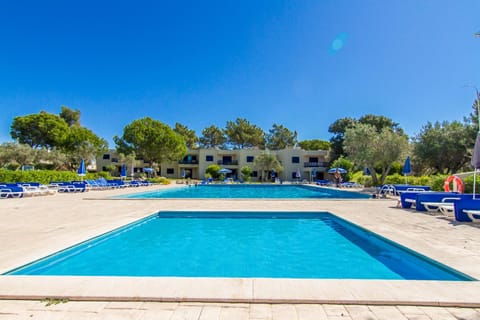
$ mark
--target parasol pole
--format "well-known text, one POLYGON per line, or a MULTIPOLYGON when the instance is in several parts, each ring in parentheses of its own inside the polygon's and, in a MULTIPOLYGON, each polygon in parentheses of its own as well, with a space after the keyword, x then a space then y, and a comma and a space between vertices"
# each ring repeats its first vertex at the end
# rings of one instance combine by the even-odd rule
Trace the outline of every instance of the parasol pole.
MULTIPOLYGON (((477 99, 476 98, 477 115, 478 125, 478 129, 476 141, 478 140, 478 135, 480 135, 480 94, 477 88, 475 87, 477 99)), ((473 190, 473 199, 477 198, 476 197, 476 177, 477 169, 475 165, 474 169, 474 173, 473 190)))

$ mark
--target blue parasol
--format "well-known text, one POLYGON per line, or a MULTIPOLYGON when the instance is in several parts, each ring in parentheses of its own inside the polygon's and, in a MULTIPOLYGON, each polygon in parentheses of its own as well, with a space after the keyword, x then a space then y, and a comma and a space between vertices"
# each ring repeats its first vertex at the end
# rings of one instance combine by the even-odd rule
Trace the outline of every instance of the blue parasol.
POLYGON ((405 161, 404 166, 402 172, 404 175, 406 179, 406 184, 408 184, 408 180, 407 176, 411 173, 411 170, 410 157, 408 156, 405 161))
POLYGON ((86 171, 85 162, 83 158, 80 163, 79 167, 77 171, 77 175, 81 177, 85 176, 86 175, 86 171))
POLYGON ((336 167, 338 168, 332 168, 328 170, 328 173, 334 173, 338 172, 342 174, 347 173, 347 170, 342 168, 336 167))
POLYGON ((123 164, 121 168, 120 177, 122 178, 126 178, 127 176, 127 168, 126 164, 123 164))

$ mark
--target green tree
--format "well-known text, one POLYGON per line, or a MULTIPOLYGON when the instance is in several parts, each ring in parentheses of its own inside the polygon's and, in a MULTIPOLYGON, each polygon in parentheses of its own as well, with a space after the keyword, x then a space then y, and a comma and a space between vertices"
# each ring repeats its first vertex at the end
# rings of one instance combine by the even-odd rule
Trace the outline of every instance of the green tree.
POLYGON ((345 154, 343 141, 344 142, 346 130, 354 127, 357 123, 370 125, 374 127, 377 133, 381 133, 384 128, 386 128, 396 133, 404 135, 403 129, 400 128, 399 125, 392 120, 384 116, 368 114, 361 117, 357 120, 353 118, 342 118, 337 120, 329 126, 329 132, 333 134, 333 136, 330 140, 331 146, 330 158, 334 160, 345 154))
POLYGON ((355 119, 348 117, 342 118, 337 120, 329 126, 328 131, 333 134, 330 140, 330 158, 334 160, 345 154, 343 147, 343 144, 346 130, 350 128, 354 127, 357 122, 355 119))
POLYGON ((117 146, 117 152, 127 154, 134 152, 140 158, 148 162, 153 166, 154 162, 159 163, 166 161, 177 161, 181 159, 187 154, 187 150, 184 139, 174 131, 167 125, 157 120, 146 117, 147 118, 138 119, 125 126, 122 137, 115 136, 114 141, 117 146))
POLYGON ((369 114, 359 117, 358 121, 359 123, 371 125, 375 127, 377 132, 377 133, 381 133, 384 128, 387 128, 399 134, 403 134, 403 129, 400 128, 398 123, 393 122, 393 120, 384 116, 375 115, 369 114))
POLYGON ((253 171, 249 166, 243 166, 240 171, 244 180, 247 182, 248 182, 252 179, 251 178, 253 171))
POLYGON ((209 127, 205 128, 202 132, 202 137, 199 138, 199 141, 202 148, 213 148, 218 147, 223 148, 223 147, 227 140, 223 131, 219 128, 213 125, 209 127))
POLYGON ((351 178, 353 174, 354 166, 353 162, 347 159, 342 156, 334 161, 331 165, 332 168, 342 168, 346 170, 348 172, 344 174, 345 181, 349 181, 351 178))
POLYGON ((275 155, 271 154, 267 151, 256 157, 255 156, 254 162, 253 164, 255 168, 258 168, 261 173, 262 181, 265 181, 267 176, 268 176, 268 172, 275 170, 276 173, 283 171, 283 168, 275 155))
POLYGON ((65 153, 55 148, 50 150, 43 149, 39 149, 36 153, 37 157, 35 161, 36 167, 42 167, 50 168, 56 170, 65 170, 70 168, 68 164, 69 162, 65 153))
POLYGON ((61 146, 65 139, 68 132, 68 124, 59 116, 42 111, 38 114, 32 114, 25 116, 19 116, 15 117, 12 124, 10 133, 12 138, 16 140, 21 144, 27 144, 33 148, 43 148, 52 149, 50 148, 61 146))
POLYGON ((304 150, 330 150, 330 142, 324 140, 314 139, 312 140, 305 140, 298 142, 298 145, 304 150))
POLYGON ((189 129, 188 127, 177 122, 174 129, 175 132, 183 137, 186 143, 186 146, 190 149, 195 149, 198 147, 197 144, 199 140, 194 130, 193 129, 189 129))
POLYGON ((89 129, 78 125, 74 125, 68 129, 68 133, 61 148, 67 157, 68 167, 72 169, 78 167, 81 159, 88 160, 93 160, 100 154, 106 152, 108 149, 108 144, 106 140, 99 137, 89 129))
POLYGON ((30 146, 26 144, 9 143, 5 143, 0 146, 0 167, 7 167, 11 168, 15 170, 19 170, 23 165, 34 165, 36 156, 36 150, 30 146))
POLYGON ((476 133, 472 131, 472 126, 468 124, 456 121, 452 122, 441 122, 429 123, 423 126, 421 131, 414 139, 414 158, 417 165, 424 173, 435 173, 450 174, 458 171, 469 163, 471 156, 469 152, 474 145, 476 133))
POLYGON ((228 143, 235 149, 242 149, 246 148, 257 147, 264 148, 265 144, 264 133, 262 129, 257 126, 252 124, 247 120, 243 118, 237 118, 235 122, 231 121, 227 121, 225 130, 225 134, 228 139, 228 143))
POLYGON ((282 125, 274 124, 266 136, 266 147, 271 150, 279 150, 284 149, 288 147, 293 147, 297 142, 297 131, 291 131, 287 128, 282 125))
POLYGON ((59 115, 61 118, 65 120, 69 127, 76 125, 80 126, 80 119, 81 113, 78 109, 74 110, 73 110, 66 106, 61 106, 61 111, 59 115))
POLYGON ((345 134, 344 147, 347 154, 347 158, 353 161, 355 165, 368 168, 372 175, 372 180, 374 185, 383 184, 385 179, 388 174, 393 163, 400 160, 405 154, 408 148, 408 138, 403 134, 395 133, 389 128, 383 128, 379 134, 375 127, 371 125, 359 123, 352 128, 346 130, 345 134), (377 173, 376 168, 378 165, 381 169, 381 173, 380 181, 377 181, 377 173))
POLYGON ((217 179, 219 177, 219 173, 217 172, 222 168, 219 165, 213 164, 206 168, 205 173, 211 176, 212 178, 217 179))

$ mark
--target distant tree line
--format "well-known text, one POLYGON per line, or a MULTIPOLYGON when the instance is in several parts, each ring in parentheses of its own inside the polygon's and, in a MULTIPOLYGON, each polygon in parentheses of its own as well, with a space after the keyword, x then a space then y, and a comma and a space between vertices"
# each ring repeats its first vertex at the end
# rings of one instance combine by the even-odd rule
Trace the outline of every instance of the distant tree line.
MULTIPOLYGON (((409 138, 398 123, 384 116, 368 114, 356 119, 348 117, 338 119, 329 126, 328 131, 331 135, 330 141, 317 139, 298 141, 298 133, 276 123, 266 132, 246 119, 238 118, 234 121, 227 121, 224 129, 214 125, 204 128, 198 137, 195 131, 180 123, 176 123, 173 128, 157 120, 148 117, 135 120, 124 127, 122 135, 113 137, 121 162, 137 159, 142 159, 152 165, 167 161, 178 161, 186 155, 189 149, 205 148, 236 149, 254 148, 265 150, 265 155, 260 166, 264 168, 278 166, 267 150, 279 150, 296 146, 306 150, 329 150, 329 161, 334 165, 338 163, 356 170, 368 170, 371 174, 375 184, 383 183, 385 177, 393 171, 398 171, 407 155, 411 156, 414 174, 448 174, 469 169, 469 162, 476 135, 478 131, 478 110, 480 106, 480 97, 478 93, 472 107, 473 111, 461 121, 429 122, 423 126, 418 134, 409 138)), ((19 169, 22 165, 31 164, 69 170, 75 169, 81 159, 92 159, 109 149, 106 140, 97 136, 93 131, 80 124, 80 111, 63 106, 58 115, 45 112, 15 117, 11 126, 11 137, 17 142, 0 144, 0 167, 19 169)))

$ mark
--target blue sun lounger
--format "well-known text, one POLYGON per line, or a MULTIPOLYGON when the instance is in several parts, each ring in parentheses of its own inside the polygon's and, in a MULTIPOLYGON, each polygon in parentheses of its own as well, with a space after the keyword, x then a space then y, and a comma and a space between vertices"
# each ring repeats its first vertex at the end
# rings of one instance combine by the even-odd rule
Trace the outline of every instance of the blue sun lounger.
POLYGON ((22 187, 16 184, 8 183, 2 183, 4 184, 0 184, 0 198, 21 198, 24 196, 24 192, 22 187))
POLYGON ((480 199, 478 194, 475 199, 473 199, 473 194, 469 194, 470 198, 466 199, 462 199, 454 201, 454 206, 455 220, 462 222, 480 222, 480 199))

